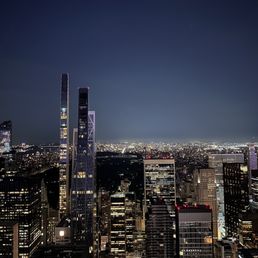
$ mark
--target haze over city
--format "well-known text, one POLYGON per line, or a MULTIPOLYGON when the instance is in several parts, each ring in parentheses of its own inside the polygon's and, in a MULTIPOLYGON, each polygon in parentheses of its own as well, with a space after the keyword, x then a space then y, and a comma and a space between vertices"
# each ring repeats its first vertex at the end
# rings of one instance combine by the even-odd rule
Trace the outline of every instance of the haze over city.
POLYGON ((122 139, 155 140, 165 139, 178 140, 192 139, 257 140, 258 124, 258 117, 256 113, 258 89, 257 69, 258 65, 258 1, 97 1, 5 1, 1 3, 0 14, 1 41, 0 46, 0 120, 13 120, 14 142, 26 142, 33 143, 58 142, 59 132, 59 88, 61 72, 68 72, 70 76, 71 112, 71 127, 76 127, 77 111, 77 87, 90 86, 90 107, 96 111, 97 141, 117 141, 122 139))

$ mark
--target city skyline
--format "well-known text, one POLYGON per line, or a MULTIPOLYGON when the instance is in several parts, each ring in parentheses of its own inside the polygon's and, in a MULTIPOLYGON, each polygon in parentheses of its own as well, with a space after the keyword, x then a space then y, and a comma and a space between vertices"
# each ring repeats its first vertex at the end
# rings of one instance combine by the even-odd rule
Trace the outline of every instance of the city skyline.
POLYGON ((162 2, 128 1, 121 3, 114 1, 94 3, 86 2, 70 3, 61 1, 38 3, 29 1, 25 4, 17 2, 2 4, 1 17, 2 41, 0 51, 0 65, 3 75, 0 79, 0 121, 12 120, 14 143, 26 142, 37 144, 41 143, 58 142, 59 134, 58 125, 59 108, 58 104, 59 98, 58 86, 61 73, 69 72, 71 94, 70 133, 76 126, 76 88, 89 86, 92 90, 91 104, 97 115, 97 125, 96 137, 98 141, 116 141, 124 139, 153 140, 165 139, 174 140, 200 139, 219 140, 258 140, 258 117, 255 113, 255 105, 258 94, 256 70, 258 63, 257 43, 258 5, 257 1, 219 1, 215 3, 200 1, 193 4, 189 1, 166 1, 162 2))

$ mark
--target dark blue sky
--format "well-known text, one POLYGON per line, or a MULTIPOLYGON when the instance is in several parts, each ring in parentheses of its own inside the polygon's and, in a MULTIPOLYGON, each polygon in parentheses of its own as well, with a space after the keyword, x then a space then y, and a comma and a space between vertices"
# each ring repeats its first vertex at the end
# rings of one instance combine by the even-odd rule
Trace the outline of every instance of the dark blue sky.
POLYGON ((0 70, 0 121, 12 119, 16 142, 24 141, 34 143, 58 141, 59 129, 59 100, 60 74, 68 71, 70 75, 71 99, 71 128, 76 126, 77 87, 90 86, 90 106, 97 111, 97 140, 142 139, 227 139, 240 140, 258 137, 258 0, 240 1, 165 0, 81 1, 1 1, 0 12, 0 70))

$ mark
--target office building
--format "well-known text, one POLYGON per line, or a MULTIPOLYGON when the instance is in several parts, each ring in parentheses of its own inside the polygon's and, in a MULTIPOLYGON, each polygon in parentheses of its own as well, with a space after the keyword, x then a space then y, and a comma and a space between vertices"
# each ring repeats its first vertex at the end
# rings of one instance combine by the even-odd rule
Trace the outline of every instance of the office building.
POLYGON ((226 163, 244 163, 244 154, 240 153, 241 154, 237 153, 238 154, 211 154, 208 156, 208 160, 209 168, 214 168, 215 172, 216 185, 217 207, 217 224, 218 222, 217 231, 218 232, 217 239, 220 240, 226 236, 225 225, 225 212, 224 197, 223 176, 223 164, 226 163))
POLYGON ((195 200, 198 204, 209 205, 212 211, 213 225, 213 234, 214 239, 217 239, 217 208, 216 191, 215 174, 215 170, 213 169, 198 169, 194 171, 194 178, 195 200))
POLYGON ((173 219, 170 217, 172 216, 169 212, 166 205, 165 201, 161 198, 157 197, 158 198, 151 199, 151 204, 148 208, 148 211, 146 215, 146 257, 150 258, 154 258, 158 257, 163 258, 170 258, 174 257, 175 252, 173 243, 174 241, 173 236, 174 232, 173 227, 173 219))
POLYGON ((119 191, 110 196, 111 202, 111 216, 110 214, 111 220, 110 249, 112 257, 125 257, 134 256, 134 232, 136 232, 135 221, 135 210, 136 206, 135 199, 135 195, 133 192, 125 191, 119 191))
POLYGON ((144 197, 145 209, 151 206, 151 199, 158 197, 159 199, 163 199, 167 206, 167 208, 170 214, 174 214, 175 202, 176 198, 175 177, 175 163, 174 159, 145 159, 144 162, 144 197))
POLYGON ((258 170, 251 170, 249 172, 251 176, 251 184, 249 188, 250 190, 251 196, 250 200, 250 204, 252 208, 253 209, 258 210, 258 170))
MULTIPOLYGON (((172 230, 172 241, 168 241, 166 237, 163 238, 163 243, 161 240, 160 245, 164 246, 168 252, 167 255, 165 252, 163 257, 170 257, 171 253, 175 254, 175 203, 176 199, 175 176, 175 163, 174 159, 145 159, 144 162, 144 215, 147 214, 146 222, 146 226, 149 229, 146 232, 146 240, 147 242, 155 236, 155 232, 156 228, 155 224, 155 216, 150 214, 154 214, 158 212, 157 207, 161 199, 163 203, 162 206, 163 214, 165 219, 164 223, 168 226, 168 231, 172 230), (167 212, 164 211, 166 208, 167 212)), ((151 251, 147 249, 147 255, 154 255, 156 250, 151 250, 151 251)), ((154 257, 156 256, 149 256, 154 257)))
POLYGON ((60 213, 61 217, 62 217, 69 212, 69 155, 69 81, 68 74, 62 74, 61 83, 61 92, 60 115, 60 150, 59 173, 59 205, 60 213))
POLYGON ((248 167, 249 171, 253 170, 257 170, 258 166, 257 168, 257 154, 255 149, 255 145, 253 144, 249 144, 248 147, 248 167))
POLYGON ((0 155, 4 153, 5 152, 9 152, 11 150, 12 144, 12 122, 10 121, 4 121, 4 122, 0 124, 0 155))
POLYGON ((110 217, 111 213, 111 202, 109 192, 102 188, 98 190, 98 222, 97 227, 98 225, 97 231, 99 235, 99 246, 100 252, 104 252, 108 251, 108 247, 110 242, 111 224, 110 225, 111 219, 110 217))
POLYGON ((176 214, 177 248, 177 257, 188 258, 198 257, 209 258, 213 258, 213 250, 212 213, 211 209, 207 206, 203 205, 189 206, 186 205, 182 206, 178 206, 176 209, 176 214))
POLYGON ((125 221, 125 193, 121 192, 120 193, 116 193, 112 195, 111 196, 111 233, 110 238, 111 254, 115 257, 125 257, 126 253, 126 242, 125 221))
POLYGON ((18 258, 19 256, 19 248, 18 235, 19 237, 18 227, 19 227, 17 222, 13 221, 7 222, 9 221, 1 221, 1 218, 0 220, 0 257, 9 258, 18 258))
POLYGON ((230 164, 224 164, 223 169, 224 191, 225 199, 224 197, 225 205, 225 220, 226 232, 227 236, 232 237, 238 236, 239 222, 240 217, 241 213, 245 212, 247 207, 249 204, 248 178, 248 171, 247 167, 242 164, 236 163, 232 163, 230 164))
POLYGON ((239 240, 240 245, 245 247, 246 248, 258 248, 258 210, 249 207, 243 211, 239 214, 239 226, 238 230, 239 240))
POLYGON ((4 223, 18 223, 18 246, 19 258, 28 258, 33 254, 40 244, 41 236, 41 182, 37 178, 20 175, 8 176, 2 175, 0 182, 0 214, 1 226, 4 223))
POLYGON ((75 160, 74 171, 72 172, 71 189, 71 213, 76 225, 75 227, 74 236, 76 240, 85 240, 88 247, 89 254, 93 254, 93 238, 95 223, 94 224, 95 202, 95 131, 95 118, 94 113, 91 113, 92 123, 89 124, 88 99, 88 88, 80 88, 79 91, 78 114, 78 129, 77 148, 75 160))

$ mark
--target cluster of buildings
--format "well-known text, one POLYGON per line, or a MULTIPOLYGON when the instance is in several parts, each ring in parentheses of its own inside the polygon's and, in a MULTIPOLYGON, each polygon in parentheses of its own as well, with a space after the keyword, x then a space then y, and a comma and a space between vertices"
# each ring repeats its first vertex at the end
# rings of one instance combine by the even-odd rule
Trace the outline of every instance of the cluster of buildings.
POLYGON ((9 245, 5 244, 2 253, 0 252, 0 257, 11 257, 28 258, 36 254, 41 245, 46 246, 53 244, 62 245, 67 245, 67 253, 71 250, 75 252, 83 253, 88 257, 94 257, 95 227, 96 210, 95 167, 95 112, 89 110, 88 96, 89 92, 89 88, 80 88, 78 94, 78 128, 73 130, 73 145, 70 149, 69 132, 69 79, 68 74, 62 74, 61 83, 60 122, 60 135, 59 160, 57 164, 52 160, 48 160, 48 168, 56 165, 59 169, 59 206, 57 211, 50 207, 48 197, 46 191, 46 184, 39 175, 44 172, 47 167, 40 165, 40 170, 38 170, 38 160, 28 154, 22 155, 23 162, 23 166, 17 166, 17 155, 11 151, 12 141, 12 125, 10 121, 6 121, 0 125, 0 154, 3 158, 3 165, 1 171, 0 185, 1 227, 1 236, 0 241, 7 242, 6 235, 10 238, 9 245), (35 166, 27 167, 26 158, 30 162, 36 162, 35 166), (15 169, 10 168, 7 163, 11 161, 15 164, 15 169), (72 169, 71 166, 71 157, 72 159, 72 169))
MULTIPOLYGON (((60 143, 57 151, 46 151, 42 153, 24 146, 14 152, 12 146, 12 124, 9 120, 0 124, 0 255, 7 258, 54 257, 77 257, 148 258, 169 258, 173 257, 184 258, 198 257, 209 258, 218 258, 257 257, 258 251, 258 175, 256 147, 250 143, 247 153, 220 153, 204 155, 198 146, 192 146, 198 154, 198 161, 189 159, 189 167, 194 168, 188 175, 186 165, 181 171, 186 180, 181 180, 177 172, 177 156, 170 152, 171 146, 164 144, 160 150, 141 144, 137 148, 142 156, 143 189, 142 198, 137 197, 131 186, 132 182, 122 175, 120 184, 112 191, 97 186, 95 128, 95 112, 89 109, 89 88, 79 88, 78 93, 78 127, 73 129, 72 140, 70 140, 69 115, 70 105, 69 74, 62 74, 61 82, 60 121, 60 143), (58 168, 58 208, 51 207, 46 182, 42 176, 50 168, 58 168)), ((122 144, 117 148, 110 146, 123 153, 133 153, 135 146, 122 144)), ((178 158, 183 161, 186 157, 181 148, 178 158)), ((109 150, 106 145, 100 145, 101 152, 109 150)))

